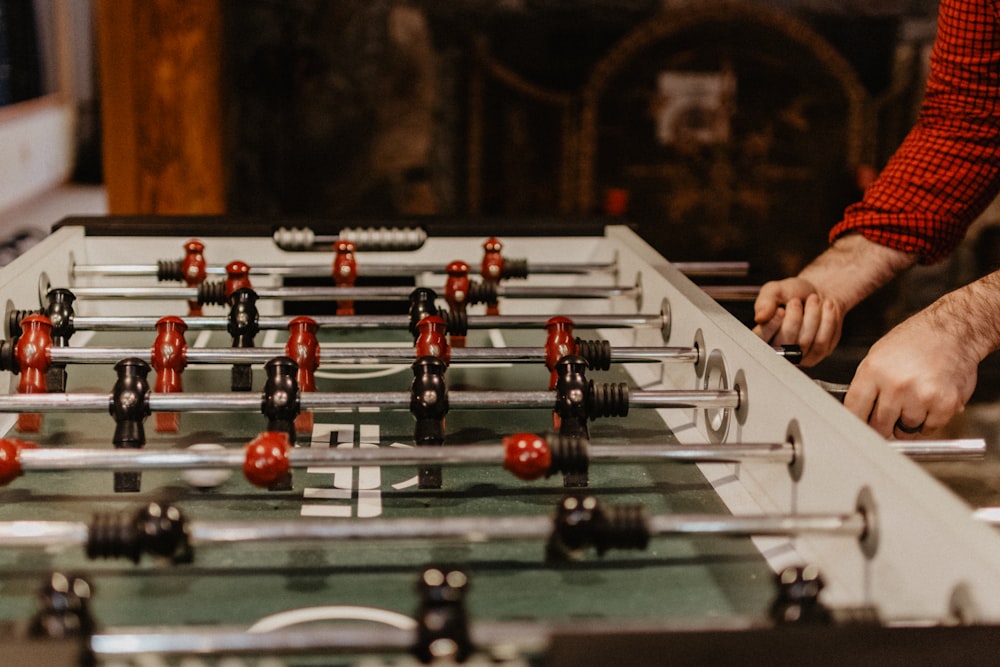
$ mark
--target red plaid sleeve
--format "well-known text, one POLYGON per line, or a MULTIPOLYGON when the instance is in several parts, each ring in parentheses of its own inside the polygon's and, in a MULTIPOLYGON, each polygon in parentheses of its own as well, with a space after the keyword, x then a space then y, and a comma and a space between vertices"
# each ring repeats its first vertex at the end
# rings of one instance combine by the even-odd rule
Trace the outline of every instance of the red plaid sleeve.
POLYGON ((918 121, 875 182, 866 191, 862 201, 847 208, 844 218, 830 231, 830 241, 848 233, 860 233, 873 242, 918 255, 922 264, 941 260, 958 245, 970 224, 1000 192, 1000 0, 942 0, 939 8, 938 29, 931 57, 931 68, 926 94, 918 121))

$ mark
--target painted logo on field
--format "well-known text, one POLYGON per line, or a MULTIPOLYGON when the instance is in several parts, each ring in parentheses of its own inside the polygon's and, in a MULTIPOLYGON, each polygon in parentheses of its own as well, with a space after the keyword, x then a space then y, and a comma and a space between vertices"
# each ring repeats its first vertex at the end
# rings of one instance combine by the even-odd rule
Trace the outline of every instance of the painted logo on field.
MULTIPOLYGON (((305 487, 301 515, 311 517, 352 518, 370 518, 382 515, 382 469, 378 466, 312 466, 305 469, 310 481, 316 484, 305 487)), ((365 448, 379 447, 380 431, 378 424, 324 424, 316 423, 313 429, 310 447, 365 448)), ((398 483, 392 484, 392 488, 399 489, 417 485, 417 477, 413 476, 398 483)), ((391 443, 390 447, 410 447, 401 443, 391 443)))

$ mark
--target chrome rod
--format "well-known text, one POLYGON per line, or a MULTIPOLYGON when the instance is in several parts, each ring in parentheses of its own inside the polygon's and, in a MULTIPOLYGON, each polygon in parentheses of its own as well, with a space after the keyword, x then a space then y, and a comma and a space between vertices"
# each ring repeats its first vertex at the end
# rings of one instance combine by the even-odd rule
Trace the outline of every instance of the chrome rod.
POLYGON ((995 527, 1000 527, 1000 507, 983 507, 974 511, 973 516, 979 522, 995 527))
MULTIPOLYGON (((414 263, 382 264, 358 261, 357 268, 359 277, 410 277, 422 273, 446 274, 446 263, 414 263)), ((78 277, 92 276, 125 277, 156 277, 161 272, 157 264, 78 264, 73 267, 72 274, 78 277)), ((594 262, 566 263, 528 263, 527 274, 561 275, 614 274, 618 269, 616 261, 599 263, 594 262)), ((316 278, 329 278, 332 273, 332 262, 325 264, 255 264, 250 267, 250 275, 267 276, 316 278)), ((689 262, 674 265, 684 272, 686 266, 694 275, 719 276, 746 275, 748 264, 739 262, 689 262)), ((227 276, 226 266, 212 265, 205 268, 206 276, 227 276)))
POLYGON ((865 532, 867 523, 861 512, 843 515, 829 514, 790 515, 766 515, 704 516, 679 514, 654 516, 649 519, 649 527, 652 534, 666 535, 681 534, 695 534, 729 536, 794 536, 808 533, 861 538, 865 532))
POLYGON ((103 631, 90 637, 90 648, 96 655, 117 656, 141 654, 160 655, 175 654, 220 655, 269 653, 296 654, 319 652, 326 654, 338 652, 391 653, 411 650, 415 641, 415 632, 391 627, 341 624, 333 630, 325 624, 320 628, 304 626, 260 633, 247 631, 241 628, 215 629, 188 627, 182 630, 162 628, 117 628, 103 631))
MULTIPOLYGON (((229 469, 242 467, 245 459, 245 448, 195 448, 164 450, 129 449, 47 448, 26 448, 19 451, 20 468, 26 471, 193 469, 229 469)), ((457 466, 496 465, 505 462, 506 450, 503 445, 479 444, 450 444, 440 447, 423 447, 329 448, 325 447, 293 448, 288 451, 289 465, 294 468, 322 465, 373 465, 393 467, 436 465, 457 466)), ((788 464, 796 458, 795 446, 785 443, 738 443, 714 445, 658 444, 589 444, 586 449, 588 461, 606 464, 645 463, 659 461, 684 462, 740 462, 753 461, 788 464)), ((983 455, 985 447, 958 445, 956 450, 948 440, 935 447, 935 460, 969 460, 983 455)), ((902 453, 922 461, 922 453, 906 447, 896 447, 902 453)))
MULTIPOLYGON (((567 314, 563 316, 573 321, 577 328, 663 328, 669 324, 668 316, 662 313, 649 314, 596 315, 592 314, 567 314)), ((378 328, 409 329, 411 322, 409 315, 357 315, 353 316, 313 315, 312 319, 323 329, 365 329, 378 328)), ((75 315, 72 321, 76 331, 154 331, 160 316, 103 316, 75 315)), ((509 315, 468 315, 468 325, 469 329, 490 329, 495 328, 522 329, 543 328, 552 315, 513 314, 509 315)), ((227 316, 194 316, 183 318, 190 330, 227 330, 229 321, 227 316)), ((257 322, 261 330, 287 330, 291 316, 261 316, 257 322)))
POLYGON ((892 447, 897 451, 915 460, 923 462, 946 461, 972 461, 985 459, 986 445, 985 439, 977 438, 969 438, 967 439, 939 440, 894 440, 890 441, 892 447))
MULTIPOLYGON (((191 545, 300 542, 317 541, 357 541, 454 540, 476 543, 538 539, 546 539, 553 532, 553 519, 549 515, 527 516, 401 518, 357 519, 349 521, 313 520, 187 521, 186 530, 191 545)), ((710 535, 730 537, 821 535, 859 538, 865 534, 867 522, 860 512, 845 514, 776 514, 754 515, 686 514, 655 515, 646 520, 649 535, 656 537, 710 535)), ((59 547, 85 544, 89 528, 82 522, 45 521, 22 521, 0 522, 0 545, 17 547, 59 547)))
MULTIPOLYGON (((297 287, 259 287, 253 288, 259 298, 270 298, 288 301, 342 300, 408 300, 414 288, 410 286, 362 286, 346 287, 324 286, 301 286, 297 287)), ((637 300, 641 295, 641 286, 529 286, 500 284, 496 289, 497 296, 503 298, 531 298, 580 299, 625 297, 637 300)), ((100 300, 133 299, 162 300, 198 300, 199 288, 175 286, 138 287, 134 286, 104 287, 93 287, 83 286, 70 290, 77 298, 100 300)))
MULTIPOLYGON (((411 653, 416 642, 417 620, 395 613, 390 620, 375 624, 349 622, 293 625, 261 631, 255 627, 231 626, 153 626, 149 627, 127 626, 103 628, 89 638, 90 650, 100 656, 195 654, 205 656, 280 654, 367 654, 411 653)), ((618 632, 625 634, 701 631, 707 635, 711 632, 765 629, 765 624, 755 617, 731 615, 707 619, 647 622, 629 618, 626 622, 590 621, 577 618, 564 622, 479 620, 468 625, 470 643, 491 660, 498 655, 540 655, 548 649, 554 635, 584 636, 618 632)), ((351 607, 347 610, 359 614, 359 609, 351 607)))
MULTIPOLYGON (((381 347, 324 347, 320 345, 320 364, 383 364, 412 363, 415 358, 414 347, 385 348, 381 347)), ((115 363, 121 359, 134 357, 150 362, 151 348, 99 347, 51 347, 49 353, 50 362, 54 364, 86 364, 115 363)), ((450 354, 451 364, 476 363, 540 363, 545 361, 545 349, 538 347, 491 347, 487 348, 452 348, 450 354)), ((188 347, 185 353, 185 361, 190 364, 209 364, 264 363, 274 357, 286 355, 284 348, 202 348, 188 347)), ((698 360, 698 349, 685 347, 611 347, 611 363, 666 361, 693 362, 698 360)))
POLYGON ((749 274, 750 267, 749 262, 741 261, 700 262, 694 261, 692 262, 671 262, 672 266, 690 277, 743 277, 749 274))
MULTIPOLYGON (((528 275, 559 275, 614 274, 618 272, 617 261, 599 262, 560 263, 529 262, 527 270, 528 275)), ((672 262, 673 266, 686 275, 693 277, 743 277, 749 274, 749 261, 692 261, 688 262, 672 262)), ((376 277, 406 277, 424 273, 444 274, 447 268, 442 263, 415 263, 383 264, 358 262, 358 275, 376 277)), ((154 264, 79 264, 72 267, 72 274, 77 277, 93 276, 142 277, 157 277, 160 268, 154 264)), ((259 264, 251 266, 249 275, 293 277, 330 277, 332 272, 332 262, 327 264, 259 264)), ((206 267, 205 271, 208 276, 227 276, 226 266, 213 265, 206 267)))
POLYGON ((755 301, 760 290, 760 286, 748 285, 735 285, 731 286, 723 285, 707 285, 700 288, 712 298, 719 301, 742 302, 755 301))
MULTIPOLYGON (((222 411, 245 412, 260 412, 262 396, 254 393, 185 392, 181 393, 151 393, 148 397, 149 409, 154 412, 218 412, 222 411)), ((84 393, 0 394, 0 413, 35 412, 81 412, 107 410, 112 400, 111 394, 84 393)), ((737 390, 696 391, 676 390, 631 390, 629 394, 629 406, 639 408, 737 408, 740 398, 737 390)), ((301 410, 322 412, 347 408, 370 408, 409 409, 412 396, 407 392, 314 392, 301 394, 299 399, 301 410)), ((518 409, 554 407, 555 393, 551 391, 455 391, 447 393, 451 408, 474 409, 518 409)))
MULTIPOLYGON (((20 468, 26 471, 44 472, 88 470, 140 470, 231 469, 241 467, 245 460, 245 447, 233 447, 225 449, 182 449, 160 450, 138 449, 26 448, 19 451, 20 468)), ((450 444, 437 447, 423 447, 329 448, 325 447, 291 448, 288 452, 289 465, 293 468, 323 465, 406 467, 431 465, 462 466, 500 465, 505 461, 506 449, 503 445, 479 444, 450 444)), ((788 443, 746 443, 729 445, 625 444, 615 445, 588 445, 588 461, 606 464, 629 464, 662 461, 685 462, 736 462, 750 460, 788 464, 794 459, 794 447, 788 443)))

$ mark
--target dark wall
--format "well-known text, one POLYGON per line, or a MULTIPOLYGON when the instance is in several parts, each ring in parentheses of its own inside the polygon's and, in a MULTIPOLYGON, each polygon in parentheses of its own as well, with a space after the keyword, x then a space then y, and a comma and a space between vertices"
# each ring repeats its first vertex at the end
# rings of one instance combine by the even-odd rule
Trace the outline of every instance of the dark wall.
POLYGON ((34 11, 30 0, 0 0, 0 106, 27 100, 40 96, 42 92, 42 86, 34 11))
MULTIPOLYGON (((826 245, 828 229, 861 193, 859 179, 879 169, 908 130, 921 95, 927 46, 933 37, 934 0, 768 0, 739 2, 635 0, 337 0, 229 0, 224 3, 228 210, 237 214, 323 217, 397 219, 428 215, 460 220, 468 234, 503 235, 506 221, 541 215, 573 232, 576 221, 604 212, 607 192, 628 192, 627 218, 668 260, 750 260, 753 283, 792 274, 826 245), (656 111, 674 92, 655 89, 658 71, 705 72, 708 80, 734 77, 734 92, 708 108, 726 112, 722 132, 704 139, 707 115, 687 114, 675 139, 657 141, 656 111), (656 21, 683 22, 714 10, 723 18, 759 11, 757 21, 710 22, 675 34, 617 64, 607 60, 656 21), (859 103, 863 106, 865 126, 850 126, 849 119, 859 103)), ((858 310, 844 334, 866 338, 884 329, 891 289, 858 310)))
MULTIPOLYGON (((329 213, 392 213, 414 206, 405 195, 411 184, 431 180, 437 196, 421 206, 436 212, 460 214, 468 210, 466 156, 469 69, 476 39, 486 39, 493 59, 532 84, 557 93, 578 91, 603 53, 635 27, 660 11, 661 3, 653 0, 564 2, 556 0, 493 3, 427 0, 407 3, 391 1, 247 0, 226 2, 229 160, 231 170, 230 207, 236 212, 329 213), (379 135, 392 135, 394 147, 379 145, 379 135), (406 136, 418 136, 406 146, 400 140, 406 136)), ((879 95, 891 85, 892 58, 902 19, 933 13, 927 2, 853 2, 847 12, 841 3, 772 2, 758 4, 779 7, 806 21, 833 44, 854 67, 871 95, 879 95)), ((488 182, 485 191, 495 193, 485 213, 503 213, 526 208, 517 202, 501 203, 507 192, 488 182)), ((488 140, 505 143, 502 124, 488 140)))

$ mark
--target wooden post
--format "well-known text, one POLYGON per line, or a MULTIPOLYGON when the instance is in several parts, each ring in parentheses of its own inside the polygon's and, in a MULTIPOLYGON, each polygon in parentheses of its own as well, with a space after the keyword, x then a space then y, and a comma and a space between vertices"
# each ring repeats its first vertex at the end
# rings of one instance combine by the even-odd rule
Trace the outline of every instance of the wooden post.
POLYGON ((221 103, 220 75, 222 64, 222 20, 219 0, 97 0, 96 9, 102 106, 103 164, 110 212, 114 214, 217 214, 225 211, 225 187, 222 158, 221 103))

